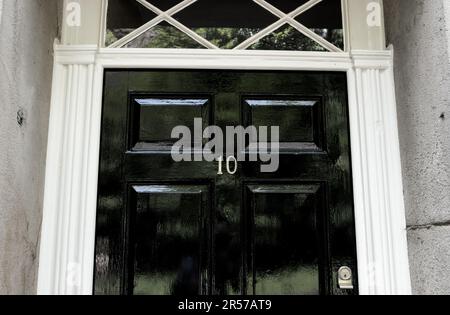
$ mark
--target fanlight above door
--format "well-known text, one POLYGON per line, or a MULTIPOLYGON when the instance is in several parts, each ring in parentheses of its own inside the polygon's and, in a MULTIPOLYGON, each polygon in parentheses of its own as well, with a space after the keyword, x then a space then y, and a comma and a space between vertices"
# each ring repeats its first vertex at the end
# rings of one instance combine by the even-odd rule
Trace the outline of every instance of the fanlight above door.
POLYGON ((177 48, 255 50, 321 51, 341 52, 345 50, 344 45, 343 14, 342 16, 341 0, 109 0, 105 46, 113 48, 177 48))

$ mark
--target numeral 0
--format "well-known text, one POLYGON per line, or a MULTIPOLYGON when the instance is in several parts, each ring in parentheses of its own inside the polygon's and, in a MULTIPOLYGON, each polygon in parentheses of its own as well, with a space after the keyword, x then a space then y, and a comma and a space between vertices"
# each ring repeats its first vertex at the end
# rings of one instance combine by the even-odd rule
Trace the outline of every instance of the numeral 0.
MULTIPOLYGON (((228 174, 233 175, 237 172, 238 165, 237 160, 234 156, 229 156, 226 161, 226 169, 228 173, 228 174), (233 170, 231 170, 231 163, 235 164, 234 165, 233 170)), ((218 165, 218 175, 223 175, 223 157, 220 157, 216 160, 219 162, 218 165)))

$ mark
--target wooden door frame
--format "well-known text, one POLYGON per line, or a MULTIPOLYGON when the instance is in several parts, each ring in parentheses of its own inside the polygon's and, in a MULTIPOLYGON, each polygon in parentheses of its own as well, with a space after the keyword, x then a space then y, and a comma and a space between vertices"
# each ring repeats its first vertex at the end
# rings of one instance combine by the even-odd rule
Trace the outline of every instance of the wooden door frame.
POLYGON ((287 52, 259 51, 214 51, 151 49, 111 49, 85 45, 76 46, 54 45, 55 57, 48 146, 43 220, 39 264, 38 294, 93 294, 94 253, 103 83, 104 70, 120 68, 133 69, 191 69, 254 70, 339 71, 347 72, 351 147, 359 285, 359 294, 411 294, 408 259, 405 218, 393 72, 393 51, 353 51, 349 53, 287 52))

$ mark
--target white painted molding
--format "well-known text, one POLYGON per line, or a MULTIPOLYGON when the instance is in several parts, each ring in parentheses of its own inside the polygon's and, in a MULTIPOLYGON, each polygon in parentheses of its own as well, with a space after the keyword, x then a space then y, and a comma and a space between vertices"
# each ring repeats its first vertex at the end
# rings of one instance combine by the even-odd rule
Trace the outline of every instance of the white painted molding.
POLYGON ((369 59, 370 52, 359 52, 352 54, 354 68, 348 71, 350 126, 352 153, 352 164, 355 206, 355 219, 357 238, 358 264, 358 274, 360 285, 360 294, 411 294, 411 290, 408 257, 401 167, 394 82, 392 64, 392 51, 387 51, 376 58, 369 59))
POLYGON ((100 50, 97 57, 99 62, 106 68, 175 68, 198 69, 237 69, 248 70, 253 69, 268 70, 272 69, 285 70, 315 70, 332 69, 341 71, 345 71, 351 64, 351 60, 348 53, 314 52, 265 51, 229 50, 209 50, 187 49, 117 49, 105 48, 100 50))
POLYGON ((94 63, 96 51, 89 48, 81 48, 73 54, 73 64, 59 63, 58 52, 55 57, 48 143, 44 205, 39 266, 38 294, 92 294, 94 252, 98 166, 99 155, 103 67, 94 63))
POLYGON ((38 294, 92 294, 93 288, 94 250, 103 76, 104 68, 127 68, 238 69, 332 71, 347 71, 348 84, 354 194, 357 240, 359 289, 361 294, 411 294, 408 260, 397 122, 392 65, 392 51, 354 51, 350 53, 327 53, 263 51, 170 50, 164 49, 99 49, 95 46, 60 46, 56 45, 47 163, 38 288, 38 294))

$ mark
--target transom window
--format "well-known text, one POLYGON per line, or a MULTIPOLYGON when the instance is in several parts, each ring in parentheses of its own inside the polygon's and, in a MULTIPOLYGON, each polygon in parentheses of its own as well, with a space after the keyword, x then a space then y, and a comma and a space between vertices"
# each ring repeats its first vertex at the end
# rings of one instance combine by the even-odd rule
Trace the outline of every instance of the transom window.
POLYGON ((109 0, 106 35, 106 46, 113 48, 181 48, 210 49, 263 50, 318 51, 344 52, 344 36, 341 0, 109 0))

